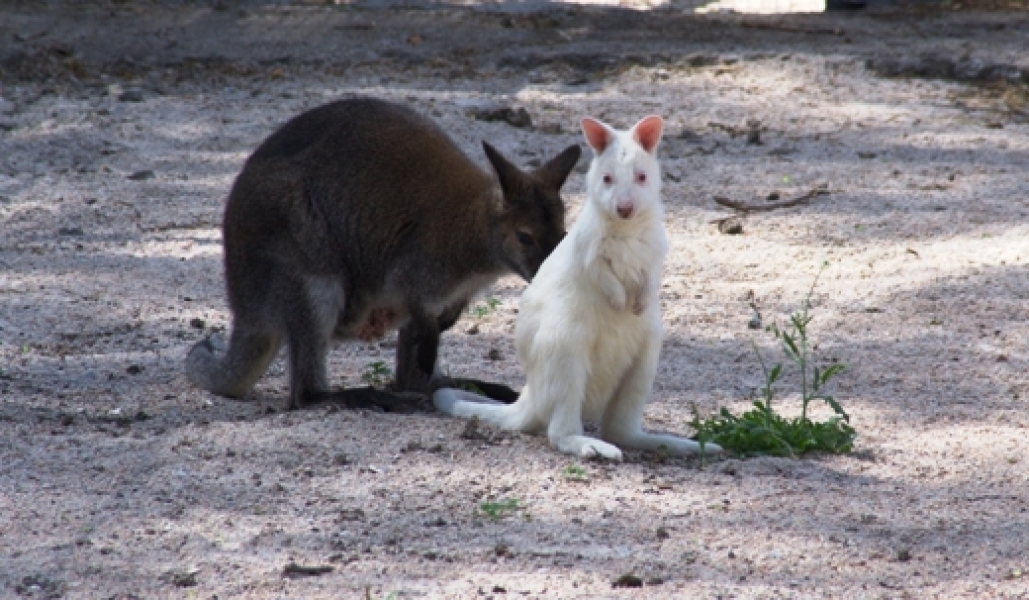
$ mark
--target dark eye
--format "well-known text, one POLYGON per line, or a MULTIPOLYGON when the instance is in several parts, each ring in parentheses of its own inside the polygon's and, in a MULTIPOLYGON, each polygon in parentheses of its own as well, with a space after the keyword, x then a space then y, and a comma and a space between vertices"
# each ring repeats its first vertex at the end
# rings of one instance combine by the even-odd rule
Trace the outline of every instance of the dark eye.
POLYGON ((609 185, 612 183, 613 179, 610 175, 604 175, 603 178, 603 183, 609 185))
POLYGON ((646 182, 647 178, 645 173, 638 173, 636 177, 637 182, 642 184, 646 182))
POLYGON ((519 231, 516 235, 518 240, 522 245, 529 246, 535 244, 533 236, 525 232, 519 231))

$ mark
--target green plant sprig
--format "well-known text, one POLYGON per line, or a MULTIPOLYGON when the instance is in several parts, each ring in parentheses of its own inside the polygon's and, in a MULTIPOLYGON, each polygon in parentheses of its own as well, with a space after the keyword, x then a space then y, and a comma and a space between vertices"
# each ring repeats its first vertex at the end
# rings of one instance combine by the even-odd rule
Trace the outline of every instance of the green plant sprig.
POLYGON ((491 296, 486 298, 480 303, 477 304, 468 311, 477 318, 481 319, 493 312, 498 308, 501 302, 499 298, 491 296))
POLYGON ((562 477, 567 481, 576 482, 588 482, 590 478, 586 469, 579 465, 574 463, 569 463, 561 472, 562 477))
POLYGON ((690 424, 695 430, 703 452, 704 443, 713 442, 741 456, 768 455, 796 457, 808 452, 846 453, 851 451, 857 433, 849 423, 849 417, 837 400, 825 390, 830 381, 846 369, 845 364, 835 363, 822 368, 814 364, 809 337, 811 299, 818 279, 829 263, 824 263, 815 278, 803 302, 801 310, 790 315, 789 324, 783 329, 774 324, 766 328, 780 343, 780 347, 787 358, 800 371, 801 417, 789 420, 775 412, 772 405, 777 391, 775 385, 783 373, 783 362, 769 366, 755 343, 751 343, 764 375, 764 385, 761 389, 761 399, 754 402, 754 408, 737 417, 723 407, 717 415, 701 419, 696 410, 690 424), (835 414, 823 422, 813 422, 808 417, 808 408, 811 401, 822 400, 832 408, 835 414))
POLYGON ((361 375, 361 381, 373 387, 380 388, 384 386, 389 381, 392 376, 392 372, 388 365, 383 361, 374 361, 366 366, 361 375))
POLYGON ((483 502, 479 506, 479 512, 494 521, 497 521, 511 513, 524 508, 524 507, 517 498, 507 498, 507 499, 483 502))

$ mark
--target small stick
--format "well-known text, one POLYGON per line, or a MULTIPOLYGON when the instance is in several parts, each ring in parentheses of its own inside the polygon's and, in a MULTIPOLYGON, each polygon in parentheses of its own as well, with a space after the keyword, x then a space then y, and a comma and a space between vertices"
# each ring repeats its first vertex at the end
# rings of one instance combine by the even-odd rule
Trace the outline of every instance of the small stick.
POLYGON ((329 566, 308 566, 300 565, 294 562, 291 562, 286 565, 283 572, 287 576, 316 576, 326 574, 333 571, 333 567, 329 566))
POLYGON ((800 205, 805 203, 816 197, 823 195, 829 195, 830 191, 823 188, 815 188, 804 194, 793 199, 780 202, 755 205, 741 203, 722 196, 714 196, 714 201, 720 205, 745 213, 763 211, 768 211, 800 205))
POLYGON ((746 28, 764 30, 772 30, 792 33, 796 33, 820 35, 833 35, 840 36, 844 34, 843 30, 839 28, 810 27, 786 24, 777 22, 769 22, 753 20, 745 20, 740 23, 741 27, 746 28))

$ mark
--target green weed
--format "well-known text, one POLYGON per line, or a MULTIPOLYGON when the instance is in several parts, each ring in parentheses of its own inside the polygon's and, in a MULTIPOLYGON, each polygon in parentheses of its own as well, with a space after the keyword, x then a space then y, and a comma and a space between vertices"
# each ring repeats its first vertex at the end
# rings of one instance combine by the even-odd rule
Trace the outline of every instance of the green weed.
POLYGON ((485 299, 481 302, 477 304, 468 311, 477 318, 483 318, 495 311, 501 302, 500 299, 491 296, 485 299))
POLYGON ((382 387, 392 378, 392 372, 386 363, 382 361, 376 361, 367 365, 361 376, 361 381, 373 387, 382 387))
POLYGON ((742 456, 771 455, 796 457, 808 452, 846 453, 851 451, 856 432, 849 423, 849 417, 837 400, 825 391, 830 381, 847 368, 841 362, 818 367, 813 358, 809 335, 811 299, 819 277, 829 263, 822 266, 805 298, 801 310, 792 314, 784 329, 774 324, 765 329, 777 339, 785 356, 798 369, 800 377, 801 416, 793 419, 787 419, 776 413, 772 406, 777 392, 775 385, 782 375, 784 364, 780 362, 770 367, 754 342, 752 345, 763 372, 765 384, 760 391, 761 399, 754 402, 754 408, 737 417, 723 407, 717 415, 701 419, 694 409, 694 419, 689 423, 696 431, 696 439, 702 443, 713 442, 742 456), (808 418, 809 405, 814 401, 824 401, 835 413, 825 421, 815 422, 808 418))
POLYGON ((371 585, 366 585, 365 592, 365 600, 397 600, 399 596, 398 596, 397 592, 391 592, 385 596, 377 596, 379 597, 372 596, 371 589, 371 585))
POLYGON ((525 508, 517 498, 508 498, 503 500, 490 501, 484 502, 479 505, 479 513, 495 521, 497 521, 511 513, 525 508))
POLYGON ((581 466, 570 462, 562 471, 561 474, 564 479, 568 481, 579 482, 589 482, 589 477, 588 472, 581 466))

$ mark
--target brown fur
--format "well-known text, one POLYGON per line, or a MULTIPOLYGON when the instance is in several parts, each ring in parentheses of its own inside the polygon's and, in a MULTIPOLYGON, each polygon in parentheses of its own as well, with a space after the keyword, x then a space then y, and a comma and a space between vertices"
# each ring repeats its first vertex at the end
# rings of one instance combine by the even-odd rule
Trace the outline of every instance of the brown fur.
POLYGON ((529 280, 564 235, 564 207, 558 191, 580 155, 575 145, 532 173, 521 172, 485 142, 485 149, 500 184, 468 158, 438 126, 406 107, 374 99, 350 99, 328 104, 295 117, 261 144, 248 160, 230 192, 223 224, 227 289, 234 320, 228 348, 223 355, 210 339, 195 345, 187 359, 186 372, 196 385, 225 396, 242 396, 255 384, 283 344, 288 345, 291 381, 290 408, 298 408, 329 393, 324 361, 331 339, 373 339, 399 327, 396 389, 424 390, 435 366, 440 332, 451 327, 474 294, 503 274, 514 272, 529 280))

